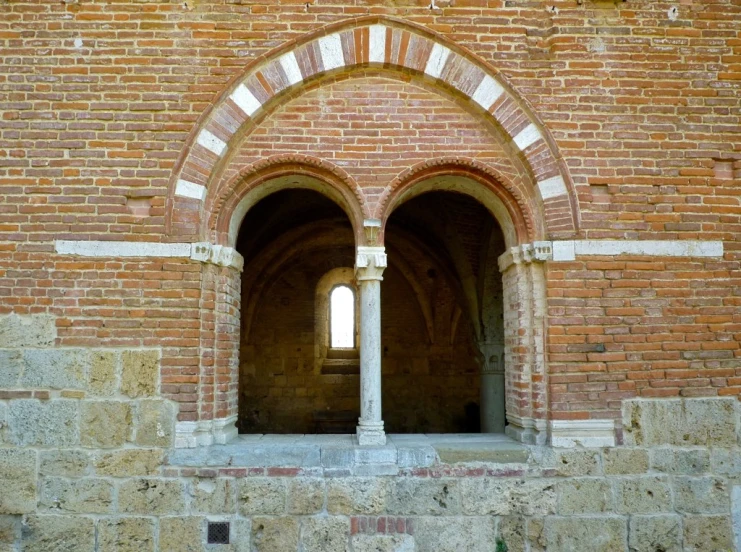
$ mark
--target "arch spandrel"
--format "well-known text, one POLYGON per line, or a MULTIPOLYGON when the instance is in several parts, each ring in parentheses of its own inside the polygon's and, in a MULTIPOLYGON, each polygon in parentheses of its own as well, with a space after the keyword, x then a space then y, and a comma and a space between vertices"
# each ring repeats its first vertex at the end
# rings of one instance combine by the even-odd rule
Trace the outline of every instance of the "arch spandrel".
POLYGON ((578 217, 573 186, 563 163, 556 154, 555 143, 544 126, 501 76, 485 62, 466 50, 421 27, 391 19, 368 17, 334 25, 283 47, 253 62, 241 76, 235 78, 194 130, 180 160, 170 187, 167 218, 169 232, 173 236, 203 239, 208 229, 206 220, 211 219, 219 203, 212 200, 224 191, 212 189, 230 151, 235 148, 241 136, 288 95, 296 95, 309 83, 326 74, 366 67, 382 67, 408 79, 411 73, 445 88, 454 90, 500 129, 512 154, 519 157, 532 178, 531 199, 541 213, 545 237, 572 236, 577 230, 578 217))

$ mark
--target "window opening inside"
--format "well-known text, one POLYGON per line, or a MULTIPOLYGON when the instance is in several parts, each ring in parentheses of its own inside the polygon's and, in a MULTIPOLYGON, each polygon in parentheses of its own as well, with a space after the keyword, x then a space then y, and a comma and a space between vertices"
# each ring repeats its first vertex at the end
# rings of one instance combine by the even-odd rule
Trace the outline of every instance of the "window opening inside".
POLYGON ((330 347, 335 348, 354 348, 355 326, 355 299, 354 294, 351 288, 347 286, 342 285, 334 288, 330 295, 330 347))

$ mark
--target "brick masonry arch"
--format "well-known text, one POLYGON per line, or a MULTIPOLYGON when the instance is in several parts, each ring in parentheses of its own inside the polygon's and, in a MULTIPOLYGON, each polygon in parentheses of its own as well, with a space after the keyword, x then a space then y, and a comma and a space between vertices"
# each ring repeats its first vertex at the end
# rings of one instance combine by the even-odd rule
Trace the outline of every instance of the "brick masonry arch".
POLYGON ((193 129, 171 179, 167 202, 166 219, 169 237, 183 241, 205 239, 203 220, 210 219, 223 191, 213 189, 230 153, 249 130, 287 96, 295 95, 305 84, 323 76, 369 67, 384 68, 407 78, 410 73, 462 98, 498 129, 511 155, 517 156, 527 170, 534 185, 528 192, 540 211, 547 238, 573 237, 577 233, 579 219, 573 185, 553 139, 523 98, 512 88, 498 72, 472 53, 421 27, 393 19, 368 17, 355 19, 325 28, 285 45, 251 63, 241 75, 235 78, 193 129))

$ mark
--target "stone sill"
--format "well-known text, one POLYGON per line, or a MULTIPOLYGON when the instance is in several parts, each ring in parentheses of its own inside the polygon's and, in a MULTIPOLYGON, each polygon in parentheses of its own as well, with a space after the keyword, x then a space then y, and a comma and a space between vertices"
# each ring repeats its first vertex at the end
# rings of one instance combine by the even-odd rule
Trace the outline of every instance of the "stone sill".
POLYGON ((240 435, 226 445, 215 445, 191 449, 176 449, 170 452, 168 460, 169 465, 178 467, 311 468, 328 475, 397 475, 402 470, 431 467, 442 464, 471 463, 502 464, 526 464, 530 456, 529 448, 504 435, 496 434, 397 434, 387 435, 387 444, 382 446, 358 446, 354 435, 240 435))

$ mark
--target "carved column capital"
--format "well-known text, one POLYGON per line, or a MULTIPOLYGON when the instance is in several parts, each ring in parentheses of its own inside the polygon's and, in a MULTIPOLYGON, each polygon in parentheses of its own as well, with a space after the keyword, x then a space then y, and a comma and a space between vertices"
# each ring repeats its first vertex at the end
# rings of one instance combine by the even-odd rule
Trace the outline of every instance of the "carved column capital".
POLYGON ((357 248, 356 264, 355 268, 357 281, 372 280, 382 280, 382 274, 387 265, 387 257, 384 247, 367 247, 361 246, 357 248))
POLYGON ((553 259, 553 251, 552 242, 548 241, 539 241, 528 244, 524 244, 517 246, 511 248, 499 257, 498 261, 500 272, 505 272, 508 268, 514 264, 528 264, 536 262, 545 262, 553 259))

